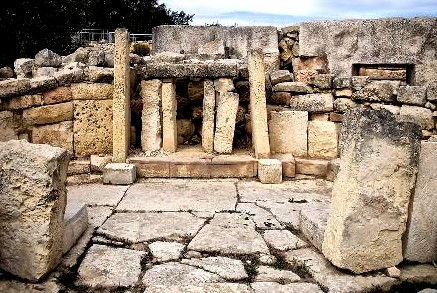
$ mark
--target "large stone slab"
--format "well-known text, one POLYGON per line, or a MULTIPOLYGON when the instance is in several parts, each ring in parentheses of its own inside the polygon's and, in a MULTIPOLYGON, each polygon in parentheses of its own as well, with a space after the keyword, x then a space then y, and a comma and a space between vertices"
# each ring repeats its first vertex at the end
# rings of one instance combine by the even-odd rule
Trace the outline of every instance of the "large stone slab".
POLYGON ((348 269, 356 273, 361 273, 394 266, 402 261, 402 236, 406 228, 409 201, 416 177, 420 146, 421 130, 420 126, 416 123, 398 118, 388 111, 352 110, 345 113, 341 136, 341 160, 340 169, 333 188, 332 201, 323 243, 323 253, 336 266, 348 269))
POLYGON ((21 278, 36 281, 60 263, 63 251, 63 243, 65 223, 64 217, 67 195, 65 186, 69 157, 65 150, 44 145, 36 145, 23 141, 13 140, 5 143, 0 143, 0 199, 1 203, 0 214, 0 244, 1 250, 0 267, 4 270, 21 278))
POLYGON ((152 151, 159 150, 161 147, 162 138, 161 137, 162 130, 161 129, 161 119, 160 106, 161 100, 162 84, 161 80, 153 79, 154 80, 141 81, 141 89, 140 94, 142 98, 143 104, 142 116, 141 145, 143 151, 152 151))
POLYGON ((308 153, 310 157, 322 158, 329 159, 336 158, 338 154, 338 132, 337 128, 336 123, 328 121, 310 121, 308 125, 308 153))
POLYGON ((311 283, 303 283, 281 284, 274 282, 257 282, 250 284, 255 293, 268 293, 272 292, 283 293, 291 293, 295 292, 304 293, 320 293, 324 292, 315 284, 311 283))
POLYGON ((177 140, 177 127, 176 114, 177 110, 176 91, 176 84, 172 82, 166 82, 162 84, 162 128, 163 150, 169 152, 175 152, 177 148, 178 141, 177 140))
POLYGON ((137 283, 141 270, 141 260, 145 254, 144 252, 121 248, 116 248, 100 245, 93 245, 88 251, 78 270, 78 284, 89 286, 94 288, 98 287, 100 288, 108 287, 112 288, 122 286, 126 287, 135 285, 137 283))
POLYGON ((269 133, 271 149, 277 153, 291 153, 295 156, 306 156, 308 149, 308 139, 307 135, 308 119, 308 112, 298 111, 271 111, 271 118, 269 122, 269 133))
POLYGON ((312 113, 321 113, 333 111, 334 103, 334 96, 330 93, 318 93, 314 94, 302 95, 295 96, 290 100, 289 105, 291 110, 296 111, 306 111, 312 113))
POLYGON ((26 124, 31 125, 36 125, 56 123, 64 121, 73 119, 73 102, 62 103, 58 104, 42 106, 23 110, 23 118, 26 124))
POLYGON ((237 191, 234 183, 227 181, 211 181, 195 180, 191 181, 177 180, 163 180, 153 182, 134 184, 128 191, 125 198, 121 201, 117 208, 120 211, 208 211, 215 212, 227 210, 234 210, 237 199, 237 191))
POLYGON ((199 259, 194 258, 190 259, 183 259, 181 263, 186 264, 206 270, 206 271, 214 273, 227 280, 239 281, 248 278, 248 276, 246 272, 242 261, 225 257, 217 256, 219 257, 211 257, 199 259))
POLYGON ((255 223, 256 227, 259 229, 279 229, 284 228, 275 218, 269 211, 258 206, 254 203, 238 203, 236 210, 239 212, 248 214, 255 223))
POLYGON ((234 213, 235 214, 223 213, 217 213, 208 225, 202 228, 192 241, 188 244, 188 249, 201 252, 218 253, 227 255, 234 254, 240 255, 243 254, 269 254, 269 250, 261 235, 255 231, 255 225, 251 219, 244 214, 234 213))
POLYGON ((56 124, 52 124, 40 126, 35 126, 32 131, 32 142, 39 144, 48 144, 52 146, 60 147, 66 149, 71 154, 73 154, 73 121, 66 121, 56 124))
POLYGON ((208 79, 204 81, 204 90, 203 107, 202 130, 202 146, 205 152, 212 153, 214 149, 214 129, 216 97, 214 87, 214 82, 208 79))
POLYGON ((189 213, 185 212, 167 212, 165 213, 115 213, 98 229, 98 233, 103 234, 112 239, 129 243, 136 243, 159 239, 174 240, 182 240, 188 238, 192 238, 203 225, 206 220, 196 217, 189 213))
POLYGON ((74 123, 73 127, 74 135, 74 145, 75 155, 80 157, 95 154, 112 154, 112 104, 113 104, 112 100, 78 100, 74 101, 74 123))
POLYGON ((116 186, 96 184, 86 184, 84 185, 77 185, 68 187, 68 196, 69 200, 83 202, 90 206, 116 206, 120 201, 123 197, 125 193, 129 186, 116 186))
POLYGON ((182 292, 199 293, 251 293, 253 292, 250 287, 244 284, 236 283, 202 283, 204 284, 190 285, 156 285, 148 286, 144 293, 184 293, 182 292))
POLYGON ((407 230, 404 239, 404 258, 411 261, 428 262, 437 261, 437 218, 434 214, 437 207, 437 197, 435 192, 437 189, 437 142, 421 142, 421 151, 419 161, 419 169, 414 194, 411 199, 409 220, 407 226, 407 230))
POLYGON ((233 142, 235 129, 236 115, 238 110, 239 100, 239 95, 235 93, 227 92, 220 95, 220 99, 219 97, 217 107, 216 120, 214 142, 214 150, 219 153, 231 153, 232 151, 233 142))

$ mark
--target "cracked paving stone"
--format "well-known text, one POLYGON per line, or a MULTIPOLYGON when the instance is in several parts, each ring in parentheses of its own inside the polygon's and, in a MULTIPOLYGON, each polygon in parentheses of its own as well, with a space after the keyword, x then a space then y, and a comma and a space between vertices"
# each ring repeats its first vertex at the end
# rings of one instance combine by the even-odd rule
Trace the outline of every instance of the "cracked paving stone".
POLYGON ((112 239, 132 243, 144 242, 156 239, 164 239, 170 241, 184 240, 187 238, 192 238, 204 224, 205 220, 197 217, 187 212, 165 212, 161 213, 114 213, 96 232, 112 239))
POLYGON ((269 246, 278 251, 284 252, 285 251, 302 248, 310 246, 310 245, 291 232, 287 230, 266 230, 263 234, 264 239, 269 246))
POLYGON ((285 181, 281 184, 263 184, 260 182, 246 181, 238 182, 237 184, 241 202, 254 202, 261 201, 284 202, 292 202, 290 201, 299 202, 320 199, 329 198, 332 191, 332 182, 320 179, 315 180, 299 180, 285 181))
POLYGON ((67 196, 69 201, 76 201, 85 203, 90 206, 116 206, 120 202, 129 186, 101 185, 103 184, 84 184, 86 185, 68 186, 67 189, 67 196))
POLYGON ((160 182, 151 182, 134 184, 127 192, 125 196, 116 209, 120 211, 200 211, 205 212, 234 211, 237 200, 237 195, 235 183, 228 181, 216 181, 188 180, 184 181, 178 180, 167 180, 160 182))
POLYGON ((246 214, 232 213, 217 213, 209 224, 205 225, 188 245, 188 249, 201 252, 218 253, 226 255, 235 254, 239 255, 246 254, 270 254, 267 245, 262 237, 255 229, 255 224, 246 214))
POLYGON ((236 283, 204 283, 206 284, 192 285, 157 285, 148 287, 143 293, 254 293, 247 285, 236 283))
POLYGON ((183 250, 184 252, 185 246, 185 245, 180 243, 174 242, 168 242, 159 241, 149 244, 149 248, 154 259, 159 262, 163 262, 173 260, 178 260, 182 255, 183 250))
POLYGON ((372 274, 360 275, 349 274, 343 271, 340 271, 333 266, 324 256, 316 251, 312 248, 302 248, 304 249, 293 250, 285 253, 284 255, 287 262, 291 264, 296 264, 305 266, 317 283, 328 289, 330 293, 363 292, 369 292, 376 288, 379 288, 384 291, 388 291, 392 286, 398 283, 398 280, 386 276, 378 272, 372 274))
POLYGON ((132 286, 136 284, 141 273, 141 259, 145 256, 145 252, 136 251, 123 248, 113 248, 101 245, 93 245, 88 251, 78 270, 78 284, 93 287, 107 287, 132 286))
POLYGON ((188 265, 175 262, 170 262, 163 264, 157 265, 146 271, 143 277, 142 282, 145 286, 168 285, 182 285, 191 284, 212 283, 225 282, 219 275, 188 265))
POLYGON ((242 280, 248 278, 248 276, 243 265, 242 261, 225 257, 207 257, 209 258, 195 259, 186 259, 182 260, 182 263, 201 268, 209 272, 216 273, 221 277, 227 280, 237 281, 242 280))
POLYGON ((88 217, 89 224, 94 227, 100 227, 109 217, 113 212, 113 208, 104 206, 96 206, 92 207, 87 207, 88 217))
POLYGON ((280 229, 284 228, 274 217, 270 212, 258 206, 254 203, 238 203, 236 210, 239 212, 248 214, 252 219, 255 223, 256 227, 259 229, 280 229))
POLYGON ((281 270, 277 269, 267 266, 260 266, 257 270, 257 276, 256 276, 254 281, 257 282, 278 282, 282 284, 287 284, 299 281, 301 278, 297 275, 291 271, 285 270, 281 270))
POLYGON ((273 293, 271 292, 280 293, 324 293, 316 284, 310 283, 294 283, 283 285, 273 282, 256 282, 251 284, 251 286, 254 290, 254 293, 273 293))

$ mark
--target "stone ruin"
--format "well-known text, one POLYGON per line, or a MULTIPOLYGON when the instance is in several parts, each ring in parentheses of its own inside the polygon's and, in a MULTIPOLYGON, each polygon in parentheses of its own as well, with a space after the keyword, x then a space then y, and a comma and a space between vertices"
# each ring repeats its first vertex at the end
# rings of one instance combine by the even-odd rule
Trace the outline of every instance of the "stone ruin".
MULTIPOLYGON (((201 27, 161 26, 153 29, 153 55, 142 57, 129 53, 127 30, 117 30, 115 52, 83 47, 68 56, 60 56, 48 50, 41 51, 32 59, 18 59, 15 63, 16 78, 0 80, 0 142, 17 139, 64 148, 73 158, 68 167, 68 175, 81 175, 88 180, 105 170, 104 182, 115 184, 130 184, 138 177, 181 178, 236 178, 258 177, 262 183, 280 183, 283 178, 314 176, 334 181, 331 207, 300 215, 304 235, 336 266, 358 274, 395 266, 405 259, 425 263, 437 260, 437 225, 433 212, 437 207, 434 193, 437 150, 436 122, 437 118, 437 18, 394 19, 308 22, 280 29, 273 27, 201 27)), ((56 263, 48 259, 42 272, 49 270, 56 263)), ((42 274, 28 278, 36 281, 42 274)), ((60 258, 59 250, 51 252, 60 258)))

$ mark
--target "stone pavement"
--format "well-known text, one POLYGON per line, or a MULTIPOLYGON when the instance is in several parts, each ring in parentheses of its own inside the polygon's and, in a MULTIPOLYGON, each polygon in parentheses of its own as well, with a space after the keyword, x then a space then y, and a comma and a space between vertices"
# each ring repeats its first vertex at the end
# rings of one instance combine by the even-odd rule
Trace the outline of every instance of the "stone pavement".
POLYGON ((277 185, 265 185, 253 180, 224 179, 219 180, 161 179, 149 179, 127 186, 116 186, 96 184, 74 185, 68 187, 68 201, 73 202, 84 202, 88 205, 89 228, 55 271, 39 284, 26 284, 6 274, 0 275, 0 292, 129 292, 133 293, 154 292, 214 292, 304 292, 416 292, 437 283, 437 269, 431 265, 418 265, 404 264, 400 267, 402 276, 398 279, 389 277, 382 271, 363 275, 355 275, 335 269, 310 243, 300 231, 300 211, 316 211, 329 205, 332 183, 319 179, 310 179, 286 181, 277 185), (424 282, 410 290, 403 287, 407 281, 424 282))

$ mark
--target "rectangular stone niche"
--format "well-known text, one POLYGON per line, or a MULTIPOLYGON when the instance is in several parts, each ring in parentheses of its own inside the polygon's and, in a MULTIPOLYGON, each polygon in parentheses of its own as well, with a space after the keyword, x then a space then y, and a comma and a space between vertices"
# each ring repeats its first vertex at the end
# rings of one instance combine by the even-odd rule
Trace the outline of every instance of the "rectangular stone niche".
POLYGON ((412 79, 414 72, 414 64, 353 64, 352 74, 355 76, 367 76, 371 79, 376 80, 397 80, 406 82, 407 84, 411 84, 412 79))

